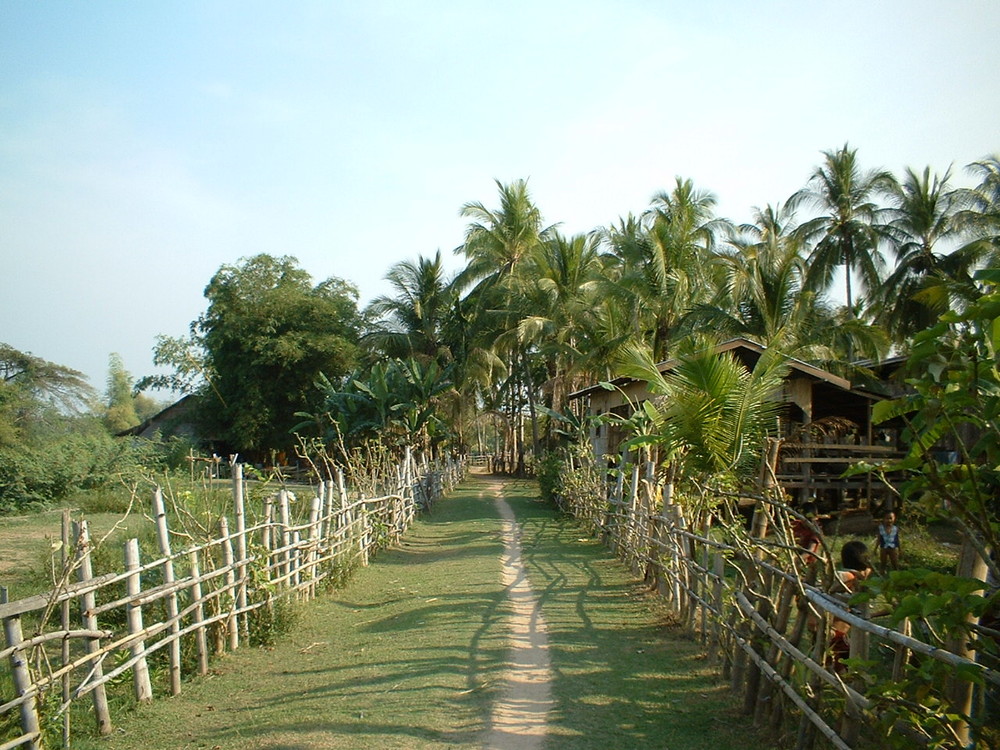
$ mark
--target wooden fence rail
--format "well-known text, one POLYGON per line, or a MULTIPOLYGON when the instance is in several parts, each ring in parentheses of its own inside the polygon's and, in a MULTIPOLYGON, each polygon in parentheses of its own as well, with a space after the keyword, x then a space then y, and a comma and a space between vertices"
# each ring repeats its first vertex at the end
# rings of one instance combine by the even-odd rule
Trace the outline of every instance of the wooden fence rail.
MULTIPOLYGON (((805 565, 796 546, 781 542, 781 533, 756 539, 735 516, 729 530, 704 523, 705 515, 689 518, 686 507, 661 501, 650 478, 636 469, 607 484, 606 494, 561 499, 559 503, 597 535, 671 604, 682 624, 700 636, 713 663, 718 663, 754 723, 795 736, 791 747, 803 750, 819 745, 844 749, 855 748, 874 721, 877 703, 864 694, 864 685, 830 652, 830 623, 836 619, 851 625, 850 659, 882 659, 884 668, 897 680, 903 665, 914 659, 933 659, 979 679, 976 691, 995 690, 1000 684, 1000 671, 913 635, 906 620, 899 630, 872 621, 864 608, 850 608, 846 596, 831 595, 819 579, 833 573, 820 552, 818 564, 805 565), (709 528, 690 528, 692 520, 709 528)), ((918 728, 896 721, 891 726, 911 748, 931 745, 933 740, 918 728)), ((771 529, 781 522, 777 512, 788 512, 778 502, 749 497, 744 500, 756 503, 758 513, 769 513, 771 529)), ((732 508, 738 498, 728 497, 724 501, 732 508)))
POLYGON ((239 648, 260 612, 271 612, 279 598, 305 600, 315 596, 322 582, 366 563, 376 550, 399 541, 421 507, 428 508, 435 498, 455 485, 466 468, 461 460, 419 464, 408 456, 396 473, 396 486, 382 497, 352 497, 343 481, 321 483, 303 518, 295 519, 289 494, 284 489, 264 502, 263 521, 247 527, 242 466, 233 465, 233 529, 228 516, 222 515, 216 535, 209 541, 175 553, 162 492, 157 488, 151 500, 159 557, 142 562, 137 538, 125 542, 123 572, 96 574, 92 569, 92 545, 85 520, 63 537, 72 542, 73 556, 67 558, 65 579, 52 591, 8 603, 6 588, 0 588, 0 618, 4 626, 5 647, 0 652, 0 662, 9 668, 9 675, 0 674, 0 726, 16 726, 9 737, 0 736, 0 750, 41 747, 40 704, 63 718, 62 746, 70 742, 69 708, 74 701, 90 694, 100 735, 113 730, 106 692, 108 683, 130 672, 134 697, 140 703, 154 698, 153 674, 166 674, 162 693, 179 694, 184 672, 207 673, 211 647, 217 653, 239 648), (79 611, 79 627, 71 627, 72 608, 79 611), (14 696, 4 695, 3 685, 10 685, 14 696), (164 670, 150 670, 153 658, 164 670), (20 718, 11 722, 7 715, 16 711, 20 718), (60 698, 53 703, 52 695, 61 687, 60 698), (73 569, 79 582, 68 582, 73 569), (183 658, 185 644, 192 656, 183 658))

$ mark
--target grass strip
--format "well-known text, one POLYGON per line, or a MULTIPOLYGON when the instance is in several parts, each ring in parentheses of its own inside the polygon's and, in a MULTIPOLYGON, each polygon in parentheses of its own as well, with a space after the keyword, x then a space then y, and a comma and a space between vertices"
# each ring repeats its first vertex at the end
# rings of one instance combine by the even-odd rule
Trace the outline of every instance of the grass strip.
MULTIPOLYGON (((308 748, 478 748, 505 672, 507 600, 500 583, 501 524, 486 488, 494 481, 473 477, 416 523, 401 548, 381 553, 371 566, 359 571, 344 587, 303 606, 298 627, 271 650, 245 649, 218 661, 211 677, 185 684, 183 695, 136 708, 110 739, 74 741, 76 750, 122 750, 186 748, 301 750, 308 748)), ((503 489, 521 524, 524 562, 547 623, 557 708, 551 716, 546 748, 670 748, 674 750, 740 747, 749 742, 768 748, 734 712, 728 689, 713 675, 698 644, 672 625, 668 611, 575 523, 539 501, 536 483, 506 481, 503 489)))
MULTIPOLYGON (((160 748, 292 749, 307 748, 404 748, 477 747, 502 670, 506 647, 505 631, 506 601, 499 579, 499 559, 503 549, 500 524, 491 500, 478 498, 483 485, 472 481, 434 506, 433 512, 417 521, 400 548, 380 553, 370 567, 358 570, 345 586, 302 606, 296 629, 271 649, 243 649, 215 663, 212 677, 186 684, 182 695, 137 708, 109 740, 93 741, 92 747, 113 750, 160 748)), ((74 742, 74 749, 92 746, 74 742)))
POLYGON ((600 749, 611 748, 661 748, 673 750, 716 750, 745 747, 749 742, 762 750, 773 746, 750 727, 750 722, 736 712, 731 693, 708 663, 701 645, 675 625, 670 611, 571 518, 557 515, 538 499, 537 485, 530 482, 508 483, 504 492, 522 527, 523 559, 547 626, 557 709, 551 717, 546 748, 600 749))

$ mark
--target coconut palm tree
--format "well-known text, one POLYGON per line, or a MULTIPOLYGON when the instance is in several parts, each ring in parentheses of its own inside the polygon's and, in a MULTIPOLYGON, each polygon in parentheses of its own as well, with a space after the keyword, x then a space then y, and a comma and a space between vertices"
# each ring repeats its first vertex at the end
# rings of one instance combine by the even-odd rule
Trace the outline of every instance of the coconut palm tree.
POLYGON ((524 273, 531 282, 521 285, 524 290, 525 315, 520 321, 517 332, 522 341, 531 345, 541 355, 546 371, 546 389, 551 396, 550 408, 558 412, 563 408, 566 393, 571 389, 573 374, 580 374, 578 366, 583 360, 580 348, 584 331, 599 306, 599 292, 603 268, 596 237, 589 235, 564 236, 555 231, 550 238, 539 244, 524 267, 524 273))
MULTIPOLYGON (((524 289, 529 280, 518 272, 519 268, 541 243, 551 236, 553 229, 543 227, 541 213, 530 197, 525 180, 518 180, 508 185, 498 182, 500 205, 499 209, 490 209, 478 202, 464 204, 460 214, 472 220, 465 231, 465 242, 455 251, 466 255, 468 266, 459 274, 458 281, 461 285, 474 285, 468 296, 474 303, 477 315, 492 319, 496 325, 494 341, 501 348, 507 365, 507 376, 501 385, 509 398, 509 409, 512 424, 521 418, 522 406, 526 401, 531 415, 533 444, 537 455, 539 446, 535 408, 537 394, 528 349, 515 336, 502 337, 502 333, 516 331, 521 318, 519 303, 525 298, 524 289)), ((524 466, 523 445, 518 445, 517 461, 519 472, 524 466)))
POLYGON ((793 212, 785 204, 755 209, 754 222, 742 225, 732 232, 718 255, 718 262, 724 269, 725 279, 715 300, 696 306, 685 319, 680 330, 694 333, 710 330, 719 335, 742 336, 789 355, 838 371, 845 369, 844 354, 849 351, 875 357, 886 350, 884 335, 865 322, 841 320, 823 295, 806 288, 807 266, 802 238, 794 231, 793 212))
POLYGON ((649 342, 655 357, 665 359, 682 316, 695 305, 710 298, 717 283, 713 259, 718 240, 728 223, 714 216, 715 196, 710 192, 696 189, 691 181, 677 177, 673 190, 656 194, 649 208, 639 220, 631 216, 601 233, 611 257, 615 284, 608 296, 627 307, 634 322, 637 340, 649 342))
POLYGON ((435 359, 444 366, 452 357, 443 338, 443 330, 454 303, 455 288, 445 274, 439 250, 433 258, 419 257, 416 262, 404 261, 392 266, 386 276, 396 294, 379 296, 370 303, 366 312, 374 321, 372 329, 365 337, 372 346, 388 357, 416 356, 425 360, 435 359))
POLYGON ((965 279, 971 281, 969 263, 972 259, 969 252, 953 252, 962 233, 957 217, 963 206, 963 194, 949 188, 950 169, 943 176, 932 175, 928 166, 919 174, 908 168, 902 181, 894 186, 891 195, 893 205, 888 214, 891 218, 885 230, 896 261, 894 269, 885 280, 878 296, 878 318, 897 344, 902 344, 917 332, 933 325, 940 314, 949 308, 948 297, 930 291, 943 278, 955 280, 965 279))
POLYGON ((866 293, 879 289, 884 261, 879 251, 881 238, 880 229, 885 217, 884 211, 874 200, 892 190, 895 180, 889 172, 880 170, 861 170, 857 160, 857 151, 844 145, 840 150, 823 152, 824 163, 815 169, 806 187, 794 194, 787 202, 793 210, 804 204, 819 210, 819 215, 803 223, 798 230, 802 238, 815 244, 809 259, 807 288, 822 291, 831 287, 836 267, 845 266, 846 296, 847 309, 853 314, 855 309, 854 284, 856 276, 862 292, 866 293))

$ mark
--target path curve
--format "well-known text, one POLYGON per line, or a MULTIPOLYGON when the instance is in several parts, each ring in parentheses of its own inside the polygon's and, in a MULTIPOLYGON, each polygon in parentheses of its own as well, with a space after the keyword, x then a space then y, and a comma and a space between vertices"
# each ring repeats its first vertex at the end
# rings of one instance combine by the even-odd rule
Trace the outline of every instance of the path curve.
POLYGON ((539 604, 528 579, 521 552, 520 527, 510 506, 499 494, 502 484, 491 485, 495 504, 502 518, 505 549, 502 561, 502 580, 511 602, 509 668, 498 702, 494 706, 484 747, 488 750, 535 750, 542 747, 546 733, 547 717, 553 706, 551 691, 551 671, 546 626, 539 604))

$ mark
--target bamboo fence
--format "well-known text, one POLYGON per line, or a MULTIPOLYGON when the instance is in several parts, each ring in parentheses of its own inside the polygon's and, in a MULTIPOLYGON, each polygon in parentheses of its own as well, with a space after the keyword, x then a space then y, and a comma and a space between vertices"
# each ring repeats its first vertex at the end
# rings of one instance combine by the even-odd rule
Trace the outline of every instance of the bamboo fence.
MULTIPOLYGON (((742 499, 744 507, 754 503, 753 533, 728 534, 675 503, 654 484, 651 466, 616 472, 608 481, 603 495, 558 498, 560 505, 600 537, 609 547, 669 603, 683 625, 697 635, 754 722, 791 739, 788 746, 803 750, 819 746, 847 750, 861 743, 868 747, 884 746, 871 736, 880 710, 876 701, 867 696, 859 677, 832 658, 828 642, 831 622, 836 618, 850 624, 850 659, 873 660, 898 680, 906 664, 928 658, 975 676, 979 700, 973 702, 983 711, 985 694, 996 696, 1000 681, 1000 671, 914 635, 907 619, 898 630, 874 622, 864 607, 850 607, 847 595, 833 595, 818 579, 833 571, 832 564, 805 565, 798 549, 783 540, 780 526, 792 510, 763 496, 724 498, 731 511, 742 499)), ((940 738, 898 721, 889 724, 905 747, 928 747, 940 738)))
POLYGON ((64 580, 52 591, 12 602, 0 587, 0 617, 4 628, 5 646, 0 652, 0 664, 9 665, 10 675, 0 675, 0 685, 10 684, 14 695, 0 694, 0 726, 19 727, 8 736, 0 735, 0 750, 42 747, 44 722, 61 721, 62 747, 70 747, 70 705, 89 695, 99 735, 113 731, 108 698, 108 683, 130 679, 135 701, 144 702, 154 698, 153 674, 164 677, 160 693, 179 694, 184 673, 207 674, 211 656, 238 649, 250 636, 255 623, 272 615, 279 599, 312 599, 325 581, 333 581, 358 565, 366 565, 376 550, 398 542, 418 511, 455 485, 465 468, 461 461, 415 462, 409 455, 395 471, 395 485, 384 497, 360 497, 348 491, 342 473, 333 481, 321 482, 306 511, 294 512, 291 493, 283 490, 263 502, 263 521, 248 526, 242 465, 233 464, 231 515, 222 515, 216 535, 208 542, 174 552, 163 495, 157 488, 151 501, 159 557, 142 562, 137 538, 124 543, 124 570, 101 574, 93 571, 91 539, 86 519, 70 525, 68 512, 63 517, 64 580))

